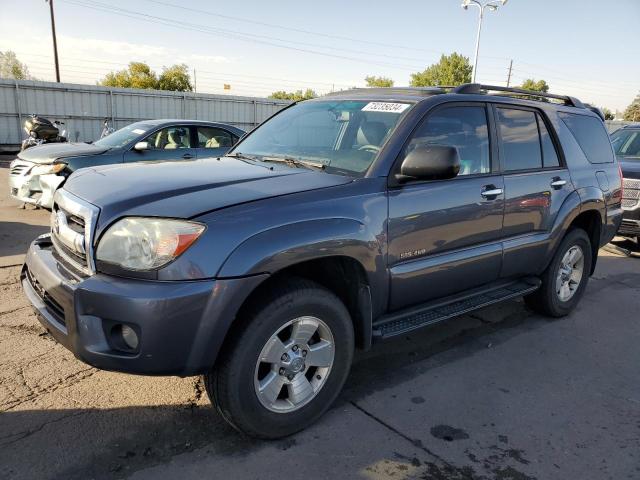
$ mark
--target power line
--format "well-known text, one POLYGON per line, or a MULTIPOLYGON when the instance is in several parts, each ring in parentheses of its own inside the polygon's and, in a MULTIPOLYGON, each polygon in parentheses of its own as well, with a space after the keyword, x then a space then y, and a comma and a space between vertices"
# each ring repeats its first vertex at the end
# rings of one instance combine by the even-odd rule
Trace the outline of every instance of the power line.
POLYGON ((203 14, 220 18, 248 23, 294 32, 334 39, 343 40, 365 44, 390 48, 400 48, 406 50, 412 50, 440 54, 438 50, 420 48, 403 45, 392 44, 361 39, 333 34, 331 34, 303 29, 244 18, 216 13, 210 11, 188 7, 174 4, 157 0, 144 0, 148 2, 180 9, 186 11, 203 14))
MULTIPOLYGON (((373 61, 360 58, 308 49, 274 42, 290 42, 285 40, 259 35, 244 33, 176 20, 111 6, 97 2, 91 2, 80 0, 61 0, 67 3, 78 6, 127 17, 147 22, 160 24, 174 28, 180 28, 216 36, 223 36, 237 39, 242 41, 267 45, 290 50, 317 55, 353 61, 370 65, 391 67, 408 70, 421 70, 424 66, 420 67, 394 63, 373 61), (273 41, 261 40, 264 38, 270 39, 273 41)), ((351 51, 362 54, 382 56, 378 53, 371 53, 359 51, 351 51)), ((326 49, 348 51, 344 49, 338 49, 322 46, 326 49)))

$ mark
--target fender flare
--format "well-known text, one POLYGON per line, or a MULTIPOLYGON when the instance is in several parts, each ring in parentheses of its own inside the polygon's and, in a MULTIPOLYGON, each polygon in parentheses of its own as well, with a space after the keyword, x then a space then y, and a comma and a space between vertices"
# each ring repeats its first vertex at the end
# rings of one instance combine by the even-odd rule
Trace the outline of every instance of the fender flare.
POLYGON ((289 266, 309 260, 333 256, 351 257, 362 265, 366 273, 370 272, 377 267, 376 263, 382 255, 382 247, 375 236, 370 234, 362 222, 347 218, 326 218, 322 219, 301 221, 278 226, 260 232, 248 238, 235 248, 222 264, 216 276, 218 278, 230 278, 267 273, 272 274, 289 266))
MULTIPOLYGON (((602 223, 606 217, 606 205, 604 196, 602 191, 595 187, 586 187, 574 191, 566 198, 558 212, 549 237, 547 257, 549 259, 540 271, 544 271, 548 266, 555 252, 570 226, 580 214, 591 211, 598 213, 600 218, 600 227, 602 230, 602 223)), ((593 273, 597 258, 598 242, 591 247, 594 251, 591 273, 593 273)))

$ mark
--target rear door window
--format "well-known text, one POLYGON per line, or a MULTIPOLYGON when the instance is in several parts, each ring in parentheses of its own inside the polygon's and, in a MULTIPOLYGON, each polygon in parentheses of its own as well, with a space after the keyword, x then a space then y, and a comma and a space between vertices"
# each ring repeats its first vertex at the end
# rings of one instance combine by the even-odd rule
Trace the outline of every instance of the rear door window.
POLYGON ((596 164, 601 163, 612 163, 614 159, 610 138, 602 121, 598 118, 590 116, 560 112, 559 115, 573 135, 589 162, 596 164))
POLYGON ((228 131, 215 127, 211 127, 197 126, 198 148, 205 148, 209 149, 220 148, 230 148, 235 143, 233 135, 228 131))
POLYGON ((537 118, 541 141, 543 156, 543 166, 546 168, 558 167, 560 164, 558 155, 554 143, 542 117, 538 114, 536 114, 537 118))
POLYGON ((496 119, 501 139, 502 151, 504 162, 504 170, 509 171, 538 169, 542 168, 542 153, 536 115, 534 111, 498 107, 496 111, 496 119))

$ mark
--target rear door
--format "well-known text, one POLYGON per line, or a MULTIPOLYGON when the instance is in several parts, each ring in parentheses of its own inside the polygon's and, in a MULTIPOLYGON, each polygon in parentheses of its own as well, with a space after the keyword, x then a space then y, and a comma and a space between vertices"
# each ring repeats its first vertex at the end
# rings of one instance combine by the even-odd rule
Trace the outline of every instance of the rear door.
POLYGON ((484 103, 448 103, 429 112, 405 146, 398 163, 418 144, 437 144, 455 146, 460 154, 462 167, 459 175, 454 179, 410 183, 391 187, 389 191, 388 258, 390 273, 390 310, 395 310, 458 292, 496 280, 499 276, 502 254, 501 236, 503 216, 503 181, 495 157, 495 144, 487 108, 484 103))
POLYGON ((219 157, 224 155, 237 141, 239 138, 227 130, 222 128, 206 126, 196 126, 197 154, 199 158, 208 157, 219 157))
POLYGON ((504 241, 504 256, 501 277, 510 277, 533 273, 530 266, 543 264, 546 256, 546 241, 560 208, 572 190, 571 178, 562 158, 555 133, 542 111, 532 108, 494 105, 493 108, 500 149, 500 160, 504 175, 505 195, 505 211, 503 231, 504 241))

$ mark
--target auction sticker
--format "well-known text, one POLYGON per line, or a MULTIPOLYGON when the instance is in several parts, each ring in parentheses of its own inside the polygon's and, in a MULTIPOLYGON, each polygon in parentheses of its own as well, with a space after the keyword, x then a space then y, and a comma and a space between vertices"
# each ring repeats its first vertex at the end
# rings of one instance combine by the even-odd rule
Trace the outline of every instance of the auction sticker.
POLYGON ((371 102, 361 109, 364 111, 377 112, 400 113, 407 109, 411 105, 406 103, 377 102, 371 102))

